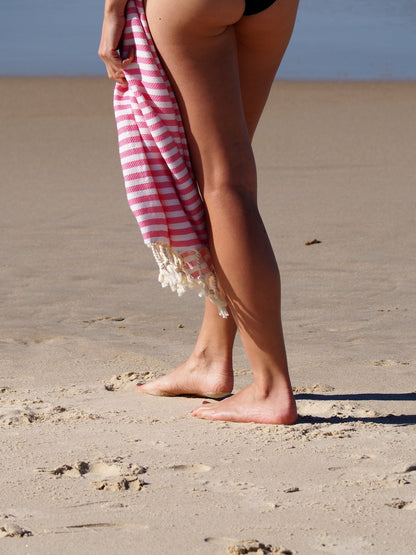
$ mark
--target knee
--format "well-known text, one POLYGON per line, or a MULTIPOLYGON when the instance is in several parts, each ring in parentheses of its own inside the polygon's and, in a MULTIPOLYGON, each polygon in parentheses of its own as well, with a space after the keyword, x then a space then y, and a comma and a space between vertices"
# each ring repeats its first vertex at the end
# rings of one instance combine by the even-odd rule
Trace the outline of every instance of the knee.
POLYGON ((235 144, 225 145, 220 149, 216 149, 215 152, 200 152, 198 163, 195 168, 197 177, 200 184, 201 192, 203 196, 216 196, 231 193, 236 193, 243 197, 248 195, 256 198, 257 188, 257 171, 253 151, 249 142, 240 144, 241 143, 235 140, 235 144))
POLYGON ((231 202, 234 206, 239 205, 247 209, 257 205, 257 184, 255 168, 249 167, 242 171, 237 169, 221 171, 217 169, 215 176, 205 182, 201 192, 206 204, 227 204, 231 202))

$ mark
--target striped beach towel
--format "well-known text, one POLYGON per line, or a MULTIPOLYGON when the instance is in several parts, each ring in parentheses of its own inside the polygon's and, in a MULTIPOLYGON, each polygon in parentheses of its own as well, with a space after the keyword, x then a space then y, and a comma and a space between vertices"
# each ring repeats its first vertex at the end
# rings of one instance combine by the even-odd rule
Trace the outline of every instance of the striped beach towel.
POLYGON ((114 107, 118 133, 120 157, 129 205, 136 218, 145 242, 152 250, 159 268, 159 280, 164 287, 169 286, 180 295, 190 288, 196 288, 201 296, 207 296, 217 305, 220 316, 227 317, 226 302, 219 292, 208 245, 204 208, 192 170, 186 138, 178 105, 172 88, 155 49, 145 15, 142 0, 129 0, 126 7, 126 24, 122 40, 122 47, 126 56, 130 46, 135 45, 137 59, 124 70, 128 87, 116 83, 114 95, 114 107))

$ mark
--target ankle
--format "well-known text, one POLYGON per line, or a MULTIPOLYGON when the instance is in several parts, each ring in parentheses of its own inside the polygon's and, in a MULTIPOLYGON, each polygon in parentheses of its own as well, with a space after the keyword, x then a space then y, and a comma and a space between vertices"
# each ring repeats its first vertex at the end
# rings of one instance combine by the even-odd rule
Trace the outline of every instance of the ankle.
POLYGON ((254 385, 256 396, 259 400, 264 400, 271 397, 277 395, 281 396, 286 394, 289 398, 293 396, 290 380, 288 376, 263 376, 260 378, 258 377, 254 379, 254 385))
POLYGON ((229 349, 225 349, 224 347, 216 348, 212 345, 207 346, 203 346, 197 345, 194 350, 191 356, 191 359, 194 359, 198 364, 202 363, 209 366, 214 365, 219 365, 223 366, 227 368, 232 366, 232 355, 229 349))

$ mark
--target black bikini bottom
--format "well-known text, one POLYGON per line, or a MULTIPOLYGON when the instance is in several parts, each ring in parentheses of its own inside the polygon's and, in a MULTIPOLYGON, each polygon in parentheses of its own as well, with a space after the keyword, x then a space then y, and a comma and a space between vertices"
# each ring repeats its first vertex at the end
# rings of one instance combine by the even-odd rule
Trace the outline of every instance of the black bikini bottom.
POLYGON ((276 0, 246 0, 245 5, 246 3, 246 7, 243 15, 252 15, 260 12, 264 10, 273 4, 276 0))

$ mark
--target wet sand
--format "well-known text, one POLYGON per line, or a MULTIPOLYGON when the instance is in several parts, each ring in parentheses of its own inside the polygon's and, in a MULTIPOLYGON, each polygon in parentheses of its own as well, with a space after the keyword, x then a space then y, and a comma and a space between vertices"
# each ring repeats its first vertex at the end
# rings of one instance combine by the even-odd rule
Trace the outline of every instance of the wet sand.
MULTIPOLYGON (((136 394, 133 383, 158 376, 181 363, 193 347, 201 317, 202 302, 192 291, 180 299, 158 285, 156 266, 142 240, 124 195, 112 108, 112 84, 103 78, 2 79, 1 83, 1 187, 2 297, 0 383, 1 472, 0 477, 0 553, 166 553, 195 554, 267 552, 353 554, 411 553, 415 546, 416 466, 415 291, 416 83, 276 83, 255 140, 262 212, 280 263, 283 286, 283 318, 289 358, 300 415, 297 425, 286 427, 201 421, 188 415, 201 400, 193 398, 159 398, 136 394), (259 543, 241 544, 251 538, 259 543)), ((235 348, 236 391, 251 382, 251 372, 239 341, 235 348)))

